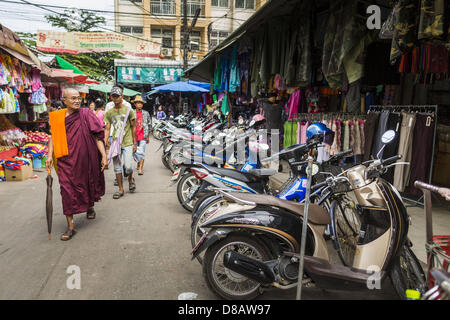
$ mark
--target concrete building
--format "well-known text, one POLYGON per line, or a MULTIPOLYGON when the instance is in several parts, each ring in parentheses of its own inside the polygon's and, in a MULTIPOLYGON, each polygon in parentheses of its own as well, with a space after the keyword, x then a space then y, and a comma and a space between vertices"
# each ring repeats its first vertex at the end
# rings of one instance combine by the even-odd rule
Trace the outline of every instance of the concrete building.
MULTIPOLYGON (((116 31, 129 34, 151 40, 158 39, 162 44, 161 53, 165 59, 182 60, 183 56, 182 26, 183 18, 183 0, 115 0, 115 27, 116 31)), ((197 9, 201 9, 200 15, 195 26, 190 35, 190 51, 187 58, 191 61, 198 61, 212 48, 216 46, 263 5, 267 0, 187 0, 188 26, 190 26, 194 15, 197 9)))

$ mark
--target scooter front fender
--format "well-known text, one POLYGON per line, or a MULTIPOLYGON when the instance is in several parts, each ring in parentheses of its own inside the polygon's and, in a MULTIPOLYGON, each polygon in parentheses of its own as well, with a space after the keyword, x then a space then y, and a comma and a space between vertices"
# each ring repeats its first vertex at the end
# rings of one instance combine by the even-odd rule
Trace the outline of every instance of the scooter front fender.
POLYGON ((198 243, 191 253, 192 255, 191 261, 192 260, 193 260, 209 247, 218 241, 224 238, 232 231, 234 230, 231 229, 215 229, 213 230, 207 234, 205 239, 201 239, 200 241, 204 241, 199 245, 198 243))
POLYGON ((208 198, 203 202, 201 204, 198 209, 192 216, 192 224, 208 205, 217 200, 223 198, 221 195, 215 195, 217 196, 212 196, 208 198))

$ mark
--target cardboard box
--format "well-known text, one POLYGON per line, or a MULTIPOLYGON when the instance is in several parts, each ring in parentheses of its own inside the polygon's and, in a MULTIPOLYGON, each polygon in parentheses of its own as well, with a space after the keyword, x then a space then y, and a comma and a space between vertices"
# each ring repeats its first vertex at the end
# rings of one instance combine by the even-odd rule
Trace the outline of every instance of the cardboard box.
POLYGON ((20 170, 5 169, 5 175, 6 181, 23 181, 30 178, 33 174, 33 170, 32 165, 23 165, 20 170))

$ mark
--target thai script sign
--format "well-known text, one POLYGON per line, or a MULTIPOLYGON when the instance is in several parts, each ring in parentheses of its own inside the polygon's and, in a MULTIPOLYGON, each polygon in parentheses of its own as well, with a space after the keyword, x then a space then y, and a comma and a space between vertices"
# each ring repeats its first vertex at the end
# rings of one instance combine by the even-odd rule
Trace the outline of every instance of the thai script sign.
POLYGON ((124 35, 115 33, 99 32, 69 32, 43 31, 39 30, 37 33, 37 49, 42 51, 60 53, 69 53, 73 54, 93 52, 99 52, 118 51, 124 54, 142 57, 159 57, 161 52, 161 40, 157 41, 147 41, 124 35))

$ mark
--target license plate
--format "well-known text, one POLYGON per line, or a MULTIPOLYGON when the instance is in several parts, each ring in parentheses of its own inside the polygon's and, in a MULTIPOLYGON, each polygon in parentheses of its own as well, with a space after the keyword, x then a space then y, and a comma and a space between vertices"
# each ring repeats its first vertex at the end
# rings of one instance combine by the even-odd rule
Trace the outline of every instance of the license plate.
POLYGON ((178 179, 179 177, 179 176, 181 169, 178 169, 173 173, 172 178, 171 180, 173 181, 178 179))
POLYGON ((192 251, 191 254, 194 254, 203 243, 205 240, 208 234, 208 233, 205 232, 202 237, 196 245, 192 251))

